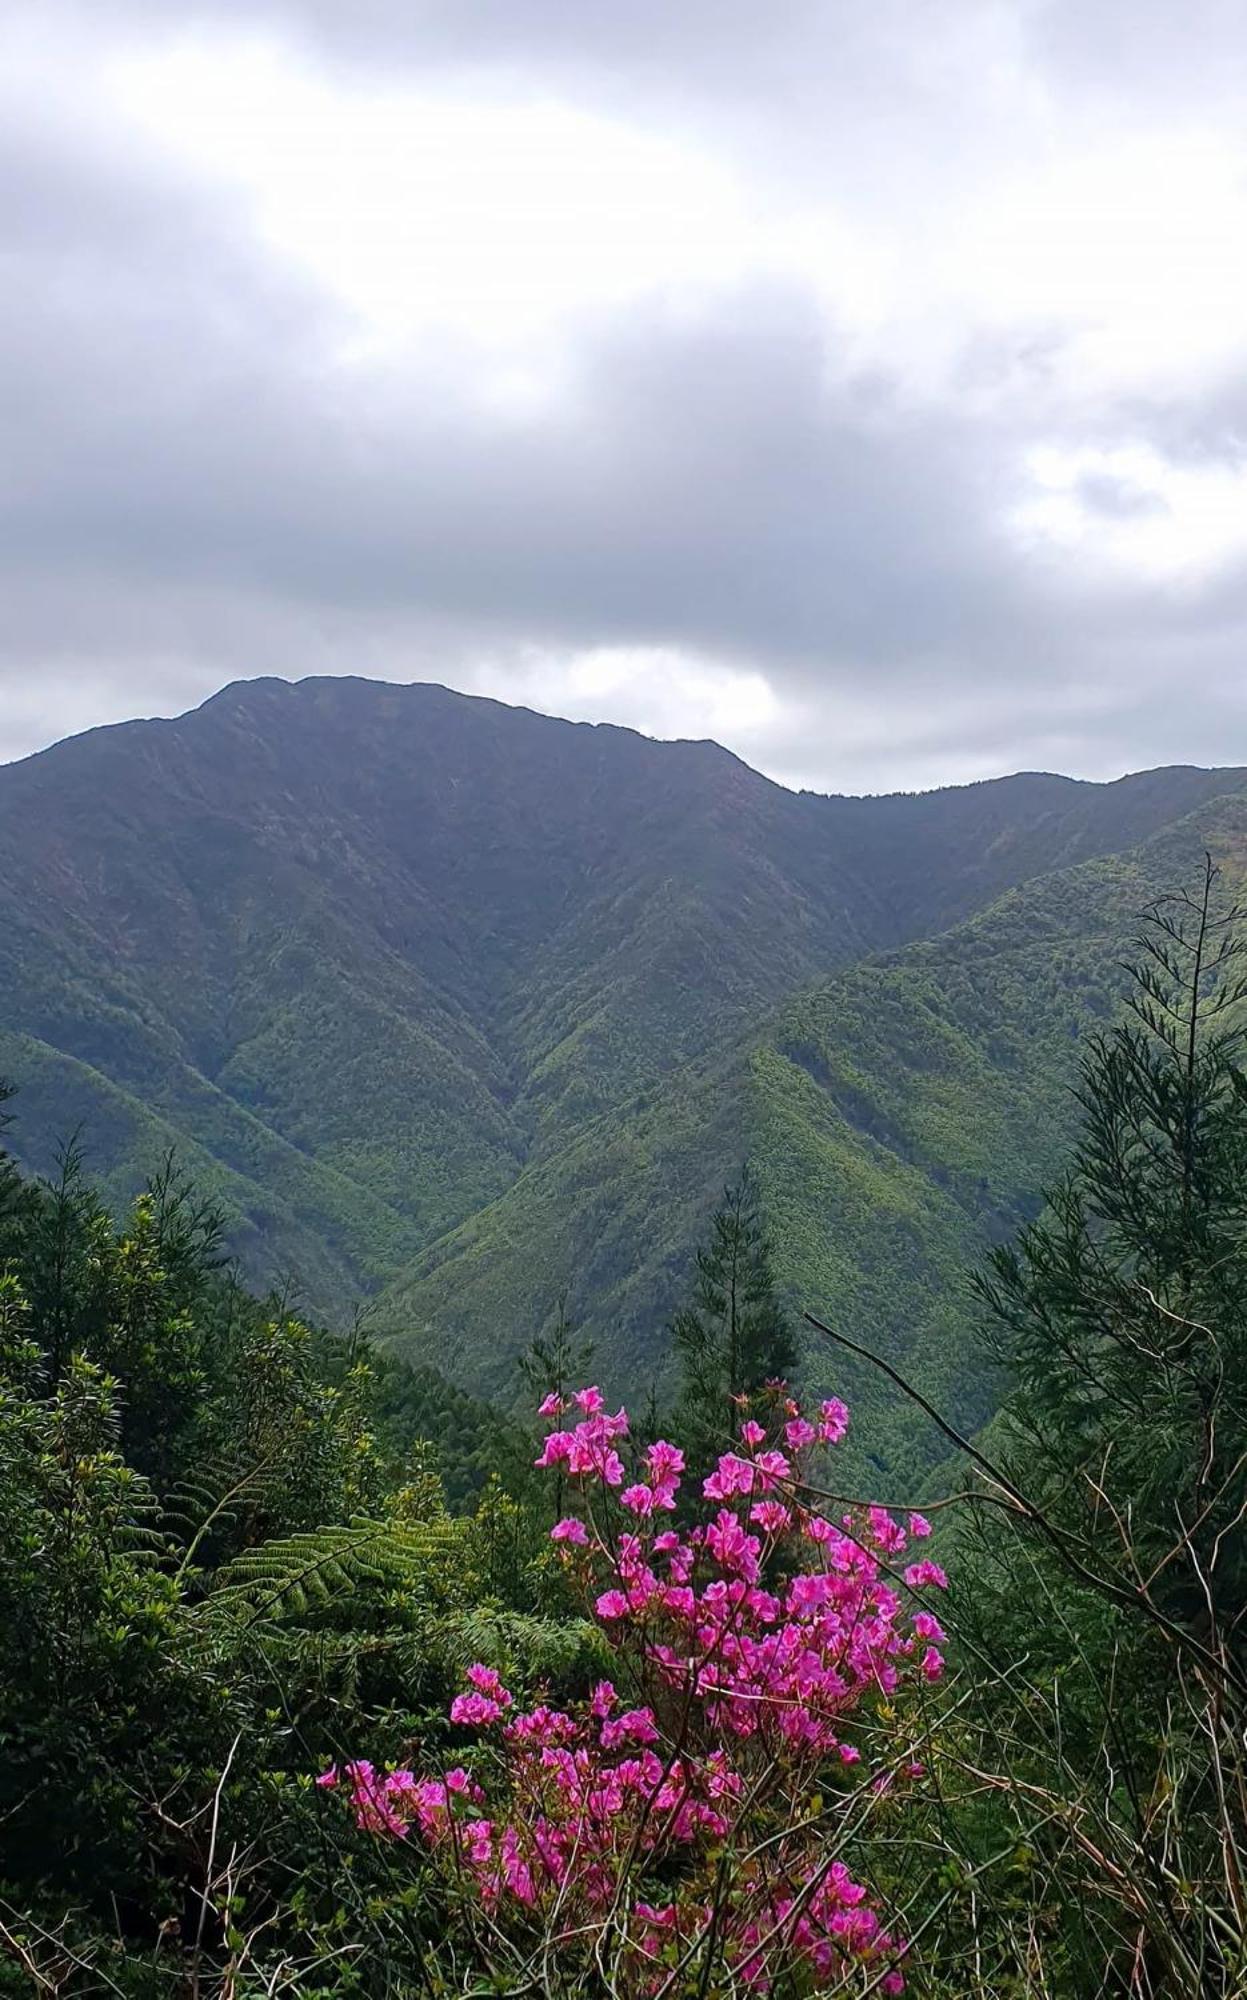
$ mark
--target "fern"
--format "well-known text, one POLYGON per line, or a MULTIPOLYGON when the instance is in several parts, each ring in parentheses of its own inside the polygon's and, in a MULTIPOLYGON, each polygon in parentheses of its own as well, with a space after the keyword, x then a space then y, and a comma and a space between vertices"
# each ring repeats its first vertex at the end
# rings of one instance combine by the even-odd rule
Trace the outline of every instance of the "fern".
POLYGON ((445 1587, 454 1566, 451 1559, 462 1552, 463 1537, 459 1525, 448 1519, 413 1524, 357 1519, 345 1526, 329 1527, 269 1541, 233 1560, 204 1604, 209 1608, 250 1612, 249 1623, 276 1618, 299 1618, 353 1595, 365 1583, 399 1589, 445 1587))

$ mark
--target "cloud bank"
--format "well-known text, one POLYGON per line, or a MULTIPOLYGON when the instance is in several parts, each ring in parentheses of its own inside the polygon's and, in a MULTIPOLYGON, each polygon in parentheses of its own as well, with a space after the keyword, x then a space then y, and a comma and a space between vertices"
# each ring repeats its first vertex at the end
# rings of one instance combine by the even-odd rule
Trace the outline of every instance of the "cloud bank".
POLYGON ((713 735, 783 781, 842 791, 925 785, 1031 766, 1105 777, 1155 762, 1247 762, 1247 103, 1247 33, 1238 7, 1058 3, 853 5, 467 1, 240 0, 0 7, 0 233, 9 285, 0 332, 0 755, 17 756, 90 723, 182 709, 238 676, 338 672, 430 680, 666 735, 713 735))

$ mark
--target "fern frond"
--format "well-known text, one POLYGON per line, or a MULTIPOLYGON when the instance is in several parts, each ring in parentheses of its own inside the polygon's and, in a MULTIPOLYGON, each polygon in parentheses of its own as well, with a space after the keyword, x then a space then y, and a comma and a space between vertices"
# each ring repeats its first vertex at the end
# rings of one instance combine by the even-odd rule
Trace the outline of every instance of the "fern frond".
POLYGON ((458 1524, 450 1520, 407 1524, 357 1519, 346 1526, 325 1528, 270 1541, 234 1559, 204 1606, 250 1613, 246 1622, 302 1615, 354 1594, 363 1582, 400 1589, 447 1580, 448 1562, 463 1539, 458 1524))

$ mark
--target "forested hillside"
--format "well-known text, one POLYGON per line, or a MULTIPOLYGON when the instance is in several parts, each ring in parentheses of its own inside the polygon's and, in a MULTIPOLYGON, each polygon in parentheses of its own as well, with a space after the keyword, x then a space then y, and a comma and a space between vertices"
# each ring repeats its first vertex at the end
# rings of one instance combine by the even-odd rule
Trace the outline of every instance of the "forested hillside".
MULTIPOLYGON (((760 1179, 785 1292, 896 1361, 970 1426, 988 1414, 992 1389, 971 1357, 964 1274, 990 1244, 1027 1219, 1075 1124, 1074 1076, 1087 1037, 1115 1016, 1142 909, 1171 883, 1188 879, 1209 844, 1233 881, 1247 864, 1247 799, 1229 798, 1178 823, 1127 854, 1047 874, 935 939, 868 959, 785 1003, 734 1058, 684 1070, 629 1117, 602 1119, 553 1158, 527 1167, 497 1204, 433 1247, 379 1302, 379 1319, 411 1352, 436 1353, 449 1332, 457 1375, 489 1393, 506 1389, 509 1353, 523 1344, 526 1326, 552 1314, 561 1288, 622 1379, 644 1387, 668 1365, 663 1315, 731 1160, 749 1157, 760 1179)), ((848 1367, 851 1385, 871 1412, 870 1451, 885 1464, 901 1462, 915 1443, 913 1413, 871 1374, 848 1367)), ((845 1362, 809 1341, 804 1362, 811 1382, 845 1380, 845 1362)))
POLYGON ((17 1084, 15 1147, 29 1167, 48 1169, 57 1143, 76 1128, 111 1197, 127 1198, 169 1148, 226 1214, 227 1240, 254 1281, 279 1280, 337 1324, 379 1290, 378 1326, 470 1387, 510 1399, 516 1353, 548 1326, 563 1294, 622 1380, 642 1388, 661 1363, 661 1330, 716 1194, 747 1153, 757 1161, 789 1295, 840 1314, 976 1403, 960 1374, 954 1275, 964 1255, 1019 1216, 1068 1128, 1068 1081, 1079 1035, 1103 1017, 1137 906, 1210 842, 1236 852, 1241 773, 1167 769, 1102 787, 1033 774, 934 794, 853 800, 785 792, 712 743, 656 743, 621 729, 570 724, 431 688, 343 681, 240 683, 183 718, 96 731, 0 771, 0 1070, 17 1084))
MULTIPOLYGON (((1000 1404, 989 1439, 972 1444, 928 1405, 921 1417, 952 1455, 925 1496, 915 1453, 873 1483, 880 1404, 802 1386, 756 1180, 747 1172, 717 1207, 670 1337, 675 1393, 625 1409, 570 1327, 524 1358, 525 1411, 511 1420, 351 1334, 336 1336, 245 1290, 221 1265, 217 1219, 192 1188, 167 1174, 114 1217, 71 1154, 54 1182, 31 1181, 0 1156, 0 1994, 83 2000, 240 2000, 283 1993, 363 2000, 495 1994, 647 2000, 918 1996, 933 2000, 1242 1998, 1247 1939, 1242 1907, 1247 1471, 1247 1079, 1242 1062, 1247 934, 1216 867, 1206 866, 1147 920, 1130 984, 1078 1062, 1079 1118, 1042 1212, 967 1277, 978 1335, 963 1357, 991 1368, 1000 1404)), ((973 1114, 988 1071, 974 1034, 947 1039, 938 1005, 956 991, 972 1022, 1024 982, 1047 1037, 1085 972, 1062 878, 1046 935, 1043 904, 1019 892, 981 926, 997 950, 935 945, 907 990, 887 964, 857 973, 860 1049, 903 1028, 911 1064, 871 1099, 893 1157, 951 1150, 956 1175, 978 1163, 941 1131, 973 1114), (918 1072, 930 1087, 912 1120, 904 1093, 918 1072)), ((790 1063, 827 1093, 840 1090, 817 1006, 786 1015, 790 1063)), ((1093 940, 1092 886, 1118 864, 1076 871, 1093 940)), ((1022 1029, 1010 1019, 988 1057, 1007 1068, 1022 1029)), ((983 1098, 989 1143, 1002 1108, 983 1098)))

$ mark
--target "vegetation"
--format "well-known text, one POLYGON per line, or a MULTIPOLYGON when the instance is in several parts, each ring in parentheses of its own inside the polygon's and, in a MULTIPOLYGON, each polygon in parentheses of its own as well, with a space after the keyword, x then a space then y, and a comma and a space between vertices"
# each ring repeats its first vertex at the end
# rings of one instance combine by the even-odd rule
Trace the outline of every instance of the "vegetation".
POLYGON ((394 1747, 431 1726, 466 1657, 482 1651, 512 1671, 563 1678, 581 1671, 586 1629, 570 1618, 535 1517, 477 1473, 481 1419, 453 1389, 376 1359, 360 1337, 345 1341, 310 1329, 276 1301, 250 1298, 220 1265, 218 1220, 166 1171, 114 1229, 71 1148, 53 1182, 31 1183, 0 1158, 0 1976, 0 1990, 18 1992, 244 1992, 261 1959, 275 1990, 352 1990, 353 1944, 339 1930, 372 1892, 367 1875, 307 1875, 307 1855, 323 1841, 308 1766, 336 1750, 342 1715, 362 1706, 394 1747), (415 1422, 441 1440, 447 1485, 435 1475, 433 1448, 410 1444, 415 1422), (446 1490, 476 1495, 472 1516, 450 1511, 446 1490))
MULTIPOLYGON (((566 1317, 527 1373, 548 1378, 546 1442, 439 1381, 245 1292, 221 1259, 219 1220, 167 1166, 115 1226, 72 1147, 42 1183, 0 1161, 0 1992, 136 1995, 576 1993, 926 1993, 936 1998, 1240 1996, 1247 1987, 1245 1729, 1247 1080, 1241 1061, 1243 933, 1210 861, 1197 890, 1161 901, 1146 924, 1131 1010, 1087 1045, 1069 1170, 976 1281, 985 1353, 1003 1393, 999 1416, 973 1441, 914 1388, 904 1393, 956 1453, 925 1513, 855 1487, 845 1403, 766 1385, 787 1336, 754 1189, 732 1189, 699 1260, 690 1388, 670 1418, 713 1417, 735 1433, 704 1476, 648 1418, 636 1443, 597 1388, 574 1389, 585 1345, 566 1317)), ((832 1326, 829 1350, 865 1366, 862 1341, 832 1326)))
POLYGON ((756 1181, 746 1165, 736 1183, 728 1187, 712 1219, 708 1242, 696 1251, 695 1278, 690 1300, 671 1321, 670 1336, 682 1379, 674 1424, 689 1472, 704 1478, 734 1438, 740 1404, 770 1382, 792 1380, 799 1359, 789 1318, 776 1289, 770 1245, 763 1230, 756 1181))
POLYGON ((937 2000, 1247 1995, 1247 982, 1247 931, 1231 894, 1247 855, 1247 808, 1226 774, 1166 773, 1103 793, 1036 778, 924 800, 792 801, 710 746, 651 746, 438 696, 332 686, 232 693, 187 723, 109 733, 3 774, 0 884, 25 1159, 0 1152, 0 1993, 173 1999, 597 1993, 695 2000, 908 1991, 937 2000), (53 1154, 29 1129, 79 1104, 103 1114, 103 1181, 91 1178, 99 1125, 53 1154), (308 1253, 301 1286, 255 1287, 277 1244, 308 1253), (490 810, 464 818, 456 760, 490 779, 490 810), (1126 912, 1149 904, 1132 979, 1120 968, 1126 912), (650 1401, 633 1426, 588 1376, 650 1401), (635 837, 599 823, 604 785, 635 837), (19 865, 32 837, 55 877, 19 865), (361 760, 325 755, 349 731, 361 760))
MULTIPOLYGON (((723 1184, 747 1156, 758 1174, 784 1300, 854 1324, 972 1421, 990 1406, 962 1338, 961 1272, 1025 1215, 1073 1131, 1067 1098, 1081 1038, 1110 1017, 1132 910, 1191 869, 1204 845, 1242 850, 1242 772, 1172 770, 1098 787, 1034 774, 922 796, 859 800, 790 795, 711 744, 655 744, 621 730, 573 725, 430 688, 315 681, 240 685, 185 718, 96 732, 0 772, 0 1068, 21 1086, 14 1144, 29 1171, 51 1173, 58 1139, 81 1128, 107 1205, 120 1214, 169 1148, 223 1217, 226 1245, 258 1288, 275 1285, 314 1317, 348 1327, 356 1303, 379 1293, 373 1329, 479 1398, 514 1398, 517 1355, 554 1329, 561 1296, 635 1402, 668 1365, 664 1334, 723 1184)), ((921 1441, 909 1416, 864 1375, 851 1385, 881 1471, 910 1462, 921 1441)))

